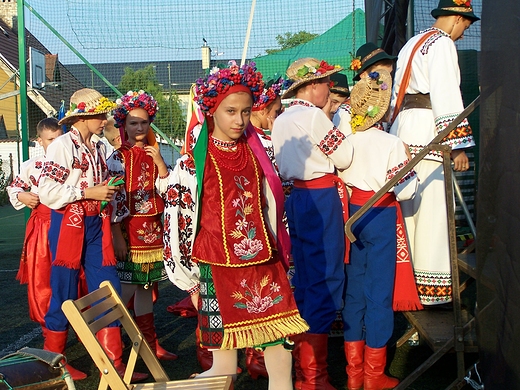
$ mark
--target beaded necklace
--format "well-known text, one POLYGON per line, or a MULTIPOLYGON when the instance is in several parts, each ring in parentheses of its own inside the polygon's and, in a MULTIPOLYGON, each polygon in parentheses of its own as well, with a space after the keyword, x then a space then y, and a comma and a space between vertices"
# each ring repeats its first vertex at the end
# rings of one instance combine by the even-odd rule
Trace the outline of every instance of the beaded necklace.
POLYGON ((227 141, 222 141, 211 136, 211 141, 208 146, 208 151, 218 164, 221 167, 223 167, 231 171, 238 172, 244 169, 248 162, 248 156, 246 152, 246 144, 244 139, 242 136, 239 140, 227 141))

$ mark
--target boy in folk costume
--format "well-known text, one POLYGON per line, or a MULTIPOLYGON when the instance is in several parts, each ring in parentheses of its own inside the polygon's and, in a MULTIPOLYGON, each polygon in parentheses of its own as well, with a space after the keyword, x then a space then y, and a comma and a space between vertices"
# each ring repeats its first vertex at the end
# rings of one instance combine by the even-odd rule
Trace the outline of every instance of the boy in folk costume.
POLYGON ((347 193, 343 182, 335 175, 336 169, 347 169, 351 162, 353 150, 349 141, 333 124, 322 109, 328 103, 330 75, 343 70, 338 66, 333 66, 313 58, 302 58, 289 66, 286 73, 292 84, 281 98, 296 98, 274 123, 272 137, 277 165, 283 180, 294 180, 294 185, 285 205, 291 239, 295 274, 292 279, 296 301, 303 318, 309 323, 310 331, 295 338, 296 389, 319 389, 332 390, 327 373, 327 355, 328 335, 332 325, 343 305, 343 292, 345 280, 344 265, 346 258, 345 236, 342 229, 348 213, 347 193))
MULTIPOLYGON (((460 74, 456 48, 454 42, 462 38, 465 31, 471 24, 479 19, 473 12, 470 1, 456 0, 439 0, 439 7, 430 12, 436 20, 433 26, 410 39, 399 53, 392 99, 393 123, 390 132, 401 138, 409 147, 412 157, 422 149, 457 116, 464 108, 460 90, 460 74)), ((402 204, 417 286, 421 300, 424 305, 435 305, 451 302, 451 280, 448 227, 442 158, 438 151, 433 151, 417 165, 415 169, 422 184, 416 197, 402 204)), ((465 171, 470 167, 464 149, 475 145, 469 122, 465 119, 444 139, 443 143, 452 147, 451 157, 453 161, 455 171, 465 171)))
POLYGON ((109 157, 107 162, 110 176, 124 176, 124 187, 112 201, 112 231, 115 254, 117 259, 117 269, 122 285, 122 300, 127 304, 132 301, 135 320, 151 348, 158 358, 164 360, 176 360, 177 356, 161 347, 157 339, 153 310, 153 291, 157 282, 167 278, 162 258, 163 246, 163 236, 162 215, 164 208, 163 200, 156 191, 155 185, 160 176, 168 176, 168 170, 159 150, 151 125, 159 108, 156 100, 143 90, 127 92, 116 101, 118 105, 114 111, 115 126, 120 129, 120 136, 123 141, 122 145, 109 157))
MULTIPOLYGON (((27 207, 33 210, 27 223, 19 270, 16 278, 23 284, 28 284, 28 294, 29 312, 31 320, 40 323, 45 335, 45 315, 49 306, 51 291, 49 282, 52 260, 48 242, 48 232, 50 224, 50 209, 40 202, 38 184, 44 161, 44 156, 28 159, 21 166, 20 173, 6 189, 12 206, 17 210, 27 207)), ((45 154, 51 142, 62 134, 62 129, 55 118, 45 118, 39 122, 36 129, 38 137, 37 141, 43 148, 45 154)))
POLYGON ((239 68, 232 60, 227 68, 214 68, 207 77, 196 82, 196 101, 204 113, 204 123, 197 124, 195 115, 189 131, 185 155, 178 160, 165 189, 165 266, 171 281, 180 288, 189 292, 199 313, 200 340, 203 346, 213 351, 213 366, 199 376, 237 374, 237 349, 248 347, 264 348, 265 363, 269 377, 269 390, 292 390, 290 342, 286 337, 306 331, 308 326, 300 316, 292 295, 284 266, 288 258, 288 236, 281 220, 283 209, 283 194, 280 181, 255 131, 249 122, 252 106, 263 89, 263 82, 253 63, 239 68))
MULTIPOLYGON (((71 130, 57 139, 48 147, 46 159, 40 178, 40 201, 51 209, 49 243, 52 254, 52 264, 50 282, 52 292, 49 309, 45 317, 46 330, 44 337, 44 349, 63 354, 67 340, 68 322, 60 306, 66 299, 77 299, 79 269, 83 267, 89 292, 96 290, 102 281, 109 280, 120 293, 121 287, 115 266, 116 262, 113 249, 108 208, 100 211, 101 201, 109 202, 115 194, 119 187, 107 185, 108 173, 105 157, 105 148, 99 137, 107 121, 107 113, 115 109, 115 104, 93 89, 86 88, 77 91, 70 97, 70 109, 58 124, 71 124, 71 130)), ((120 374, 124 373, 125 367, 121 359, 122 355, 121 332, 117 322, 97 332, 98 340, 120 374)), ((132 380, 142 380, 146 378, 146 374, 134 373, 132 380)), ((73 369, 72 375, 85 377, 86 375, 73 369)))
MULTIPOLYGON (((396 269, 396 254, 407 250, 402 245, 406 238, 402 229, 396 229, 401 218, 398 201, 407 200, 413 197, 417 188, 418 181, 413 169, 354 224, 352 230, 357 239, 350 247, 350 262, 346 265, 347 283, 343 312, 345 348, 348 380, 347 384, 348 390, 376 390, 393 388, 398 384, 398 380, 385 376, 384 371, 386 364, 386 345, 392 334, 394 319, 392 304, 396 269), (401 237, 396 237, 396 231, 401 233, 401 237)), ((350 215, 354 214, 401 169, 409 162, 405 144, 397 137, 380 130, 375 124, 381 120, 388 109, 391 93, 391 74, 384 70, 371 72, 367 78, 363 78, 353 87, 351 95, 352 132, 348 137, 355 151, 351 166, 338 174, 351 190, 350 215)), ((420 306, 414 286, 411 266, 408 258, 409 286, 415 303, 410 306, 420 306)))
POLYGON ((346 75, 339 73, 331 74, 331 83, 329 101, 330 99, 330 118, 336 127, 339 127, 340 121, 343 119, 348 122, 350 121, 350 111, 349 100, 350 92, 347 77, 346 75))

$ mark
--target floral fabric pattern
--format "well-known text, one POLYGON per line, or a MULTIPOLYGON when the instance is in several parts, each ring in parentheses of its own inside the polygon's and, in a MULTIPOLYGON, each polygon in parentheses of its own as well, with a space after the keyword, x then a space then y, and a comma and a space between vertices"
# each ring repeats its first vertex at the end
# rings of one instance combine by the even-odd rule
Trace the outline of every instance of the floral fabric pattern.
POLYGON ((279 284, 274 282, 269 285, 269 276, 265 275, 260 282, 256 282, 251 286, 249 286, 246 279, 243 279, 240 284, 243 291, 235 291, 232 295, 236 302, 233 306, 239 309, 246 309, 250 313, 263 313, 273 306, 281 302, 283 298, 280 294, 276 295, 280 290, 281 288, 279 284), (268 292, 264 293, 264 288, 268 286, 268 292))

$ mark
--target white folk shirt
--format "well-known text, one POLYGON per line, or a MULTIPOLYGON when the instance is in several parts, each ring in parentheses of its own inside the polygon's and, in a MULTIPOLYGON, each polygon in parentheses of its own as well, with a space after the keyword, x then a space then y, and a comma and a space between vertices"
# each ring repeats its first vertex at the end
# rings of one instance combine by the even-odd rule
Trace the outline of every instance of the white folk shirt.
POLYGON ((104 145, 96 135, 92 135, 90 142, 94 153, 91 153, 83 141, 77 129, 72 127, 70 131, 54 140, 47 148, 46 160, 39 183, 40 191, 40 201, 52 209, 59 209, 71 203, 82 199, 82 190, 102 183, 107 177, 108 172, 105 157, 106 153, 104 145))
POLYGON ((337 129, 323 111, 308 101, 297 99, 275 120, 271 137, 275 152, 275 157, 281 176, 284 180, 309 180, 319 178, 329 173, 335 173, 336 169, 347 169, 351 162, 353 150, 346 136, 337 129))
MULTIPOLYGON (((364 131, 353 133, 347 137, 354 149, 354 153, 351 165, 347 170, 339 171, 338 175, 345 183, 348 187, 355 187, 364 191, 372 191, 377 192, 404 167, 409 162, 404 143, 397 137, 373 127, 364 131)), ((401 201, 410 199, 414 196, 417 189, 418 181, 417 176, 413 169, 392 188, 397 200, 401 201)))
MULTIPOLYGON (((410 151, 413 157, 421 150, 459 114, 464 108, 460 88, 460 73, 456 48, 450 36, 441 30, 430 28, 411 38, 401 50, 398 57, 391 104, 392 112, 395 105, 398 91, 413 48, 419 39, 426 33, 430 31, 436 31, 436 33, 427 39, 420 48, 416 51, 411 64, 411 75, 406 94, 430 94, 432 109, 413 108, 401 111, 390 129, 390 133, 396 135, 409 145, 410 151)), ((467 120, 465 118, 458 126, 452 138, 442 143, 450 145, 454 149, 465 148, 475 145, 467 120)), ((427 158, 439 161, 443 160, 439 152, 429 153, 427 158)))
POLYGON ((18 194, 22 192, 27 192, 29 191, 35 194, 38 194, 38 183, 44 162, 44 157, 36 157, 23 162, 20 169, 20 174, 16 176, 11 184, 6 188, 8 193, 10 202, 15 209, 19 210, 26 206, 25 204, 18 200, 18 194))

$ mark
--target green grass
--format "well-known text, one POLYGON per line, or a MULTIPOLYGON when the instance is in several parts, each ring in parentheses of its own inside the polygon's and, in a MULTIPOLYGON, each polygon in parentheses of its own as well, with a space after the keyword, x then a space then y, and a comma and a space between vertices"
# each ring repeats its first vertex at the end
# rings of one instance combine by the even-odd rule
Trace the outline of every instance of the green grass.
MULTIPOLYGON (((41 334, 37 334, 39 326, 30 321, 28 314, 26 286, 21 286, 15 279, 24 236, 25 224, 24 211, 15 211, 10 205, 0 208, 0 351, 6 353, 8 346, 16 344, 19 349, 26 345, 42 349, 43 341, 41 334), (33 339, 26 341, 28 334, 36 335, 33 339)), ((196 358, 195 335, 196 319, 177 317, 166 311, 167 306, 184 298, 187 295, 168 282, 160 282, 160 295, 155 307, 156 325, 161 344, 167 349, 179 355, 179 360, 161 362, 168 375, 173 379, 181 379, 188 378, 190 374, 201 371, 196 358)), ((405 345, 398 349, 390 347, 388 357, 390 375, 403 379, 431 355, 432 351, 422 343, 417 348, 405 345)), ((419 390, 436 390, 445 388, 456 379, 456 360, 454 354, 447 354, 408 388, 419 390)), ((89 373, 89 378, 75 383, 77 390, 89 390, 97 388, 99 380, 99 373, 83 346, 70 331, 66 352, 69 361, 74 367, 89 373)), ((331 382, 336 389, 344 389, 346 381, 345 364, 342 337, 329 338, 329 354, 328 359, 331 382)), ((235 386, 235 390, 265 390, 269 386, 265 377, 253 381, 245 370, 239 375, 235 386)), ((394 335, 390 344, 395 345, 396 340, 405 332, 407 324, 403 316, 396 313, 394 335)), ((466 355, 466 366, 470 366, 478 357, 474 355, 466 355)), ((241 367, 245 369, 244 356, 240 351, 239 360, 241 367)), ((147 372, 141 360, 136 369, 147 372)), ((128 338, 123 339, 128 346, 128 338)), ((129 353, 126 347, 125 356, 129 353)))

